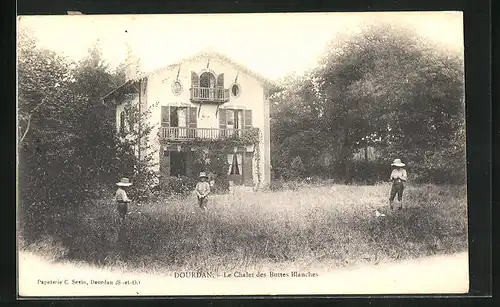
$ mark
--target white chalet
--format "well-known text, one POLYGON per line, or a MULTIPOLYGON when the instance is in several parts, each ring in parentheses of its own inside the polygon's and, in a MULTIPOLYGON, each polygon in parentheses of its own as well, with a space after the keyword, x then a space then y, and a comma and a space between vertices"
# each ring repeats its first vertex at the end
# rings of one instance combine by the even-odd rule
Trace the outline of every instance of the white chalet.
POLYGON ((194 176, 192 167, 193 163, 192 144, 194 139, 210 139, 241 135, 246 129, 258 128, 260 135, 260 146, 235 147, 226 153, 229 165, 228 176, 237 185, 260 186, 268 184, 270 180, 270 126, 268 92, 271 82, 242 65, 217 52, 207 51, 185 58, 179 62, 157 70, 145 75, 139 76, 129 73, 127 82, 107 95, 104 101, 113 101, 116 108, 116 129, 125 129, 125 114, 124 109, 126 104, 138 104, 141 110, 151 109, 151 124, 157 127, 145 142, 152 146, 157 160, 157 170, 163 177, 174 176, 194 176), (132 93, 131 98, 126 99, 124 93, 132 93))

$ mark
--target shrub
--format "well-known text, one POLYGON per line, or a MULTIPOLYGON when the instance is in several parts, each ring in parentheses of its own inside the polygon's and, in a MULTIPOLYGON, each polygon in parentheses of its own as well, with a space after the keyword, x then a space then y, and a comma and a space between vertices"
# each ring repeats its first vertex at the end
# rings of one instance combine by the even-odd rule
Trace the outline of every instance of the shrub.
POLYGON ((284 181, 282 180, 272 180, 269 185, 268 187, 270 191, 280 191, 284 189, 284 181))
POLYGON ((293 171, 293 175, 296 177, 300 177, 304 175, 305 169, 304 164, 300 156, 296 156, 292 161, 290 167, 291 165, 291 170, 293 171))
POLYGON ((160 183, 161 194, 182 195, 186 195, 194 191, 197 181, 195 178, 186 176, 180 177, 168 177, 163 179, 161 185, 160 183))

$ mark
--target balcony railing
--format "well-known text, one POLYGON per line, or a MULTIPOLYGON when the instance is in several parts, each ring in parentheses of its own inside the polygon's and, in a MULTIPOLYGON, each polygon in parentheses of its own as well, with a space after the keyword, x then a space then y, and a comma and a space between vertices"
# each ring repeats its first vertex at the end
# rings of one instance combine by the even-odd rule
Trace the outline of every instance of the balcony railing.
POLYGON ((197 138, 206 139, 221 139, 229 137, 238 136, 243 136, 245 129, 228 129, 206 128, 198 128, 176 127, 161 127, 159 135, 162 140, 184 141, 192 140, 197 138))
POLYGON ((190 98, 192 102, 206 102, 223 103, 229 101, 229 89, 225 89, 221 87, 212 88, 202 87, 194 87, 190 89, 190 98))

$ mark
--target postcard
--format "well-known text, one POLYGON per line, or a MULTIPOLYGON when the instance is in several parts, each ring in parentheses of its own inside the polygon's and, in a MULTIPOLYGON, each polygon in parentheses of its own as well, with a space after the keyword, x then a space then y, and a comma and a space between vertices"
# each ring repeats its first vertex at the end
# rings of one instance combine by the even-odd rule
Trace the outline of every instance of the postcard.
POLYGON ((112 15, 17 16, 18 226, 18 297, 35 297, 271 295, 406 294, 440 294, 467 293, 469 289, 466 168, 463 16, 461 12, 349 12, 335 13, 112 15))

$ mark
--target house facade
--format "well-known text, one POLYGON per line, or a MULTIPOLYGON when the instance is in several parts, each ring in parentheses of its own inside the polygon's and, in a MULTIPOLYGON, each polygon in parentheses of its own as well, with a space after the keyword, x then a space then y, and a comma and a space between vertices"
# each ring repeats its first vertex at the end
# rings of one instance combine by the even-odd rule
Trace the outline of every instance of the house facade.
POLYGON ((162 179, 174 176, 195 176, 193 168, 195 147, 203 146, 201 140, 216 140, 242 137, 249 131, 258 131, 259 139, 257 144, 241 145, 223 149, 228 165, 227 173, 230 180, 237 185, 260 186, 268 184, 270 180, 270 127, 268 89, 271 84, 268 80, 222 54, 215 52, 201 52, 178 62, 143 76, 135 76, 132 69, 125 84, 106 96, 104 100, 113 100, 116 106, 116 125, 117 131, 125 129, 125 105, 138 105, 142 112, 150 111, 149 122, 155 127, 150 135, 141 141, 148 144, 154 155, 157 169, 162 179))

